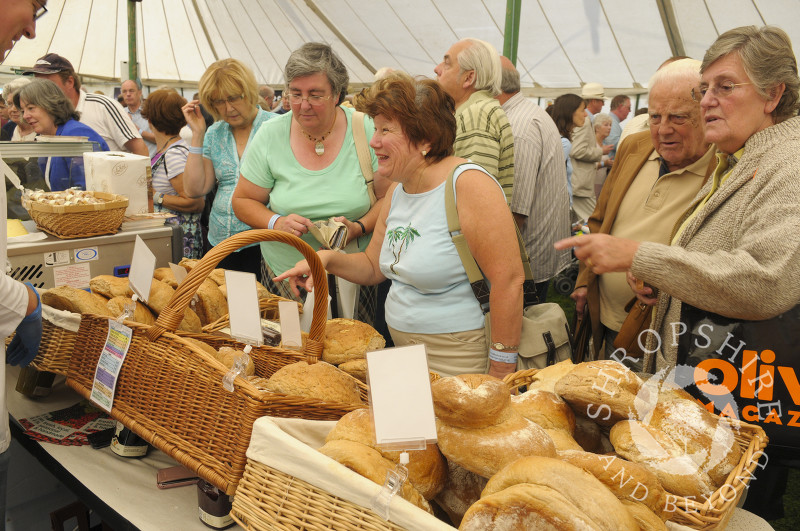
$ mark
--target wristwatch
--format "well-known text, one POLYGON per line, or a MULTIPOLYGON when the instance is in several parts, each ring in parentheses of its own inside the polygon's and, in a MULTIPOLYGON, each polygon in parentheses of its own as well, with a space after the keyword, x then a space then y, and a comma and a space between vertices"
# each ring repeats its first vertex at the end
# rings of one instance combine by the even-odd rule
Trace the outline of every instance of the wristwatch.
POLYGON ((491 348, 498 351, 518 351, 519 347, 518 345, 506 345, 500 342, 496 342, 491 344, 491 348))
POLYGON ((154 194, 154 198, 155 204, 160 205, 158 206, 163 206, 163 193, 159 192, 155 192, 154 194))

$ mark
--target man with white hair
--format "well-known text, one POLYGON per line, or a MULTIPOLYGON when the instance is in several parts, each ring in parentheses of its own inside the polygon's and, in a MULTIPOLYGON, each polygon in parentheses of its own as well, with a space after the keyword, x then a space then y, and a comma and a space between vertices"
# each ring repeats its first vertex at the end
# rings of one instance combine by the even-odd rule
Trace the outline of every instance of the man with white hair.
POLYGON ((441 88, 454 99, 457 127, 454 151, 455 156, 466 158, 482 166, 497 179, 503 188, 507 200, 510 204, 513 190, 514 166, 513 137, 508 119, 500 104, 495 98, 500 94, 501 72, 500 56, 491 44, 477 39, 463 39, 452 46, 444 56, 443 60, 434 70, 441 88))
MULTIPOLYGON (((617 158, 598 199, 596 208, 588 221, 590 231, 636 240, 669 244, 673 228, 680 215, 684 212, 716 166, 715 147, 705 141, 699 103, 692 99, 691 90, 700 84, 700 61, 684 59, 659 69, 649 82, 649 131, 636 133, 619 146, 617 158)), ((605 358, 614 352, 613 343, 627 315, 624 307, 633 296, 624 273, 596 274, 583 263, 572 296, 579 316, 588 303, 596 355, 605 341, 605 358)))

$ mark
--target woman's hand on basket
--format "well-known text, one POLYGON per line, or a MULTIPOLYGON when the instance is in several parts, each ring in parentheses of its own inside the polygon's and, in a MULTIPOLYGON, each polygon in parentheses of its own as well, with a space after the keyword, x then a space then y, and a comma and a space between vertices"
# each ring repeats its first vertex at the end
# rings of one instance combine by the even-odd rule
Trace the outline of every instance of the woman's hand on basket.
POLYGON ((293 213, 286 216, 282 216, 277 219, 273 227, 274 229, 286 232, 295 236, 299 237, 308 232, 313 223, 310 219, 301 216, 293 213))
POLYGON ((308 292, 312 291, 314 283, 309 264, 306 260, 301 260, 292 268, 286 271, 273 279, 276 283, 285 279, 289 279, 289 285, 296 296, 301 297, 297 286, 301 286, 308 292))

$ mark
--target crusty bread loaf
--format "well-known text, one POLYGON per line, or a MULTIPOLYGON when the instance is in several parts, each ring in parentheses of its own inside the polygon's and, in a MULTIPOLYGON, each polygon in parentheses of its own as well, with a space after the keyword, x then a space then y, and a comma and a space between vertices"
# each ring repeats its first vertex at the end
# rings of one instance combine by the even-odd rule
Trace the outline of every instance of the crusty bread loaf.
POLYGON ((652 510, 642 503, 632 501, 627 499, 619 499, 623 505, 629 512, 636 522, 641 531, 666 531, 667 527, 663 520, 652 511, 652 510))
POLYGON ((70 312, 83 314, 84 313, 113 317, 107 306, 92 294, 84 290, 67 286, 60 286, 47 290, 42 290, 40 293, 41 303, 54 308, 70 312))
POLYGON ((441 378, 431 385, 435 416, 444 423, 464 428, 477 428, 497 424, 500 413, 510 407, 511 400, 508 386, 497 378, 484 374, 466 374, 462 375, 441 378))
MULTIPOLYGON (((346 440, 336 440, 325 443, 318 451, 337 461, 346 467, 368 479, 380 485, 384 484, 387 472, 395 469, 395 463, 385 458, 375 449, 357 442, 346 440)), ((409 482, 405 482, 398 493, 405 499, 432 514, 430 506, 423 496, 409 482)))
POLYGON ((500 519, 503 523, 515 521, 520 523, 503 529, 598 529, 612 531, 638 531, 638 526, 631 515, 614 495, 592 475, 579 468, 558 459, 543 457, 525 457, 512 462, 489 480, 482 494, 481 500, 466 513, 461 525, 461 530, 498 529, 492 525, 500 519))
POLYGON ((488 480, 463 468, 451 461, 447 461, 447 477, 444 488, 436 497, 434 501, 448 516, 455 527, 459 526, 466 511, 476 502, 480 499, 480 495, 488 480))
POLYGON ((576 428, 573 437, 576 441, 585 451, 595 453, 603 453, 603 446, 601 440, 602 435, 600 426, 590 419, 578 416, 576 419, 576 428))
POLYGON ((194 346, 198 348, 208 354, 213 358, 217 358, 219 353, 214 347, 204 342, 194 338, 186 337, 180 338, 190 343, 194 346))
MULTIPOLYGON (((428 444, 424 450, 415 450, 409 451, 409 462, 406 466, 409 474, 408 479, 424 498, 430 500, 440 492, 444 486, 447 473, 446 462, 436 444, 428 444)), ((400 452, 381 449, 377 447, 373 420, 369 409, 363 408, 346 414, 337 423, 325 439, 327 443, 334 440, 349 440, 369 446, 380 452, 382 456, 397 464, 400 460, 400 452)))
POLYGON ((546 429, 560 429, 571 435, 575 429, 575 416, 570 406, 555 393, 539 389, 534 389, 521 394, 511 396, 511 405, 525 417, 546 429))
POLYGON ((129 286, 129 280, 125 277, 118 277, 111 275, 98 275, 90 280, 90 288, 93 293, 99 294, 109 299, 118 296, 125 296, 130 297, 133 293, 129 286))
POLYGON ((106 305, 107 306, 110 299, 102 295, 95 293, 91 293, 92 296, 98 301, 102 304, 106 305))
POLYGON ((339 364, 338 368, 365 383, 367 380, 367 363, 366 358, 361 358, 352 360, 339 364))
POLYGON ((613 455, 601 455, 580 451, 566 451, 558 453, 561 459, 590 473, 608 488, 620 499, 644 504, 649 510, 667 519, 667 515, 663 514, 666 504, 666 494, 661 484, 655 474, 642 465, 629 461, 613 455))
POLYGON ((191 272, 191 270, 201 261, 198 259, 182 258, 178 264, 179 265, 183 267, 188 271, 191 272))
POLYGON ((558 453, 569 450, 582 450, 582 448, 569 433, 561 429, 544 429, 553 442, 557 452, 558 453))
POLYGON ((269 382, 269 389, 274 392, 310 398, 332 403, 357 405, 363 403, 360 394, 359 388, 356 380, 334 366, 324 362, 319 362, 309 365, 305 360, 282 367, 271 376, 269 382))
POLYGON ((323 345, 323 361, 336 365, 352 359, 364 358, 367 352, 385 348, 385 339, 375 329, 366 323, 351 319, 336 318, 327 321, 323 345))
POLYGON ((228 306, 226 297, 220 290, 217 284, 209 279, 205 279, 198 288, 196 294, 198 299, 194 309, 203 325, 213 323, 228 313, 228 306))
MULTIPOLYGON (((144 324, 151 325, 155 322, 155 318, 149 309, 143 304, 137 301, 135 307, 134 314, 131 319, 133 321, 144 324)), ((134 302, 130 297, 118 296, 111 299, 106 303, 107 307, 114 317, 121 315, 124 311, 126 304, 131 304, 134 302)))
POLYGON ((636 418, 635 402, 638 394, 644 387, 640 378, 622 364, 612 360, 599 360, 578 364, 555 384, 555 392, 571 405, 576 414, 590 418, 602 426, 612 426, 618 421, 630 418, 636 418))
MULTIPOLYGON (((245 354, 243 351, 229 347, 222 346, 217 353, 216 358, 228 368, 233 368, 237 358, 238 357, 245 354)), ((251 356, 248 356, 248 363, 245 369, 244 375, 251 376, 255 374, 255 365, 251 356)))
POLYGON ((699 500, 703 500, 713 492, 716 488, 707 473, 686 454, 684 448, 661 431, 639 421, 628 420, 619 422, 611 429, 610 438, 616 452, 627 460, 641 464, 653 472, 658 478, 664 489, 671 493, 686 497, 692 496, 699 500))
POLYGON ((539 389, 555 393, 555 385, 557 381, 571 371, 575 366, 569 358, 565 360, 539 370, 532 376, 531 381, 528 385, 528 389, 539 389))
MULTIPOLYGON (((153 279, 151 284, 150 291, 146 305, 154 314, 158 315, 169 303, 174 293, 174 289, 167 284, 157 279, 153 279)), ((202 325, 197 315, 191 308, 187 308, 184 314, 184 318, 179 325, 178 329, 183 331, 194 332, 201 332, 202 325)))
POLYGON ((220 268, 216 268, 208 275, 208 279, 212 280, 214 282, 219 286, 226 283, 225 276, 225 269, 220 268))
POLYGON ((175 289, 178 285, 177 280, 171 268, 169 267, 161 267, 154 270, 153 276, 154 278, 163 282, 175 289))

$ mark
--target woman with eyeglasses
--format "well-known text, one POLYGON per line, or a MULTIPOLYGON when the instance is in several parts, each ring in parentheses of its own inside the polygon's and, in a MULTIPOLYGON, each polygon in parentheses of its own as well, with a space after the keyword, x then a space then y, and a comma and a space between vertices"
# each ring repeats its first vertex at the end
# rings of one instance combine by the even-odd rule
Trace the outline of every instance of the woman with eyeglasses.
MULTIPOLYGON (((182 109, 186 121, 192 132, 192 136, 183 177, 185 194, 195 198, 204 197, 217 186, 208 222, 208 239, 211 245, 216 245, 228 237, 252 228, 236 217, 230 202, 239 177, 242 159, 258 129, 275 115, 258 107, 257 83, 251 70, 237 59, 223 59, 212 64, 201 77, 199 84, 200 100, 191 100, 182 109), (200 103, 217 121, 207 129, 201 110, 200 103)), ((258 246, 254 245, 238 250, 221 261, 219 267, 238 271, 253 272, 261 281, 261 254, 258 246)))
POLYGON ((574 245, 576 256, 591 266, 594 272, 628 271, 628 282, 641 301, 656 307, 651 328, 659 334, 649 337, 643 365, 646 373, 676 366, 678 341, 672 341, 673 325, 679 325, 684 304, 737 320, 763 320, 775 317, 800 303, 800 233, 795 225, 800 216, 800 119, 797 115, 800 86, 797 64, 788 35, 778 27, 739 27, 723 33, 707 51, 701 66, 701 85, 691 92, 700 105, 706 141, 717 145, 718 166, 674 227, 671 245, 632 241, 600 234, 567 239, 555 244, 560 248, 574 245))
MULTIPOLYGON (((361 169, 354 139, 353 109, 340 106, 349 81, 347 69, 342 61, 326 43, 307 43, 291 54, 285 67, 286 88, 283 94, 290 101, 291 111, 272 120, 259 131, 243 163, 239 182, 233 197, 233 207, 239 219, 254 227, 280 230, 300 237, 316 249, 321 246, 308 231, 314 222, 334 217, 348 227, 348 253, 366 248, 377 217, 380 201, 371 206, 366 178, 361 169)), ((273 242, 262 243, 262 252, 271 274, 277 276, 293 266, 303 256, 291 247, 273 242)), ((374 129, 372 120, 366 117, 362 126, 372 172, 377 168, 377 157, 366 144, 374 129)), ((291 297, 291 291, 281 284, 281 290, 291 297)))

